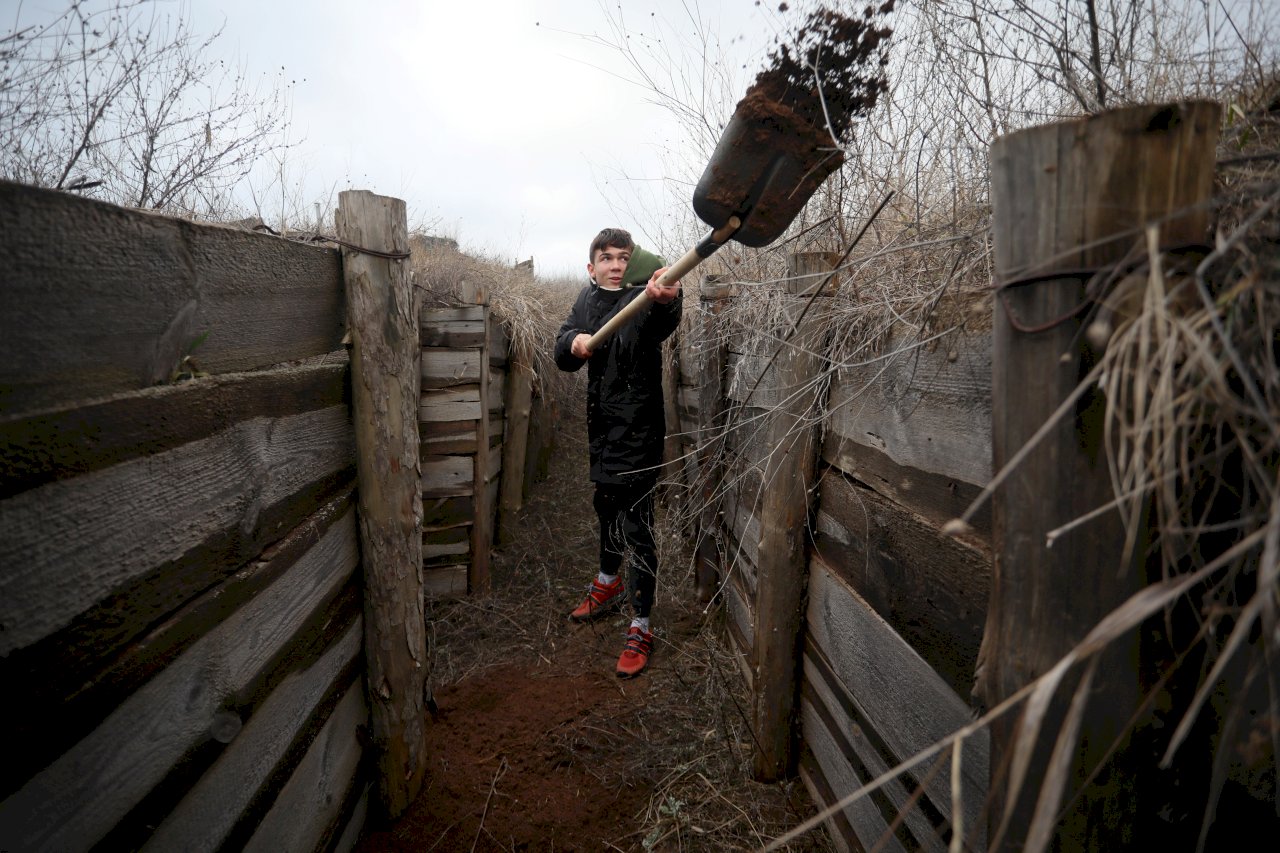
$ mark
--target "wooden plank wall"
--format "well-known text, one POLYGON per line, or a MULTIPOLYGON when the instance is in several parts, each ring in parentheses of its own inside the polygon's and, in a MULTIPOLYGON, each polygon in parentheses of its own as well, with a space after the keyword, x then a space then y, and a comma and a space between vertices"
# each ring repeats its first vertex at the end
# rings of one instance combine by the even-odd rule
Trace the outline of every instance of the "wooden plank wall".
MULTIPOLYGON (((893 331, 866 363, 842 365, 833 372, 820 459, 820 479, 809 527, 810 573, 800 692, 800 775, 818 803, 831 803, 971 721, 970 695, 991 588, 990 512, 978 514, 972 533, 956 540, 940 534, 941 525, 963 512, 991 475, 990 331, 955 330, 928 345, 915 346, 918 334, 901 326, 893 331)), ((733 428, 723 442, 716 530, 704 521, 697 535, 722 542, 724 561, 720 591, 728 630, 749 683, 753 668, 762 471, 770 449, 763 439, 764 411, 787 394, 763 368, 777 342, 758 333, 745 340, 740 333, 728 337, 722 405, 733 428)), ((839 849, 947 849, 951 836, 950 759, 929 778, 930 763, 837 813, 827 825, 839 849), (895 826, 899 810, 910 801, 912 806, 895 826)), ((705 349, 715 341, 692 323, 681 338, 678 411, 688 471, 711 449, 705 441, 705 388, 718 380, 704 375, 705 349)), ((980 811, 986 796, 988 747, 985 731, 964 744, 961 807, 966 846, 979 850, 986 844, 980 811)))
POLYGON ((446 309, 432 308, 422 310, 420 327, 423 350, 420 425, 422 452, 424 520, 423 557, 428 596, 439 598, 463 596, 472 589, 478 555, 485 561, 496 519, 503 451, 505 387, 509 346, 503 326, 493 316, 487 303, 446 309))
MULTIPOLYGON (((801 725, 806 746, 800 771, 812 791, 826 791, 832 802, 967 724, 972 718, 970 699, 990 591, 991 565, 989 511, 978 515, 972 535, 955 539, 940 534, 941 525, 962 513, 991 476, 990 331, 954 330, 937 340, 919 345, 922 333, 899 325, 883 340, 875 355, 838 368, 833 376, 821 460, 825 464, 813 520, 801 725)), ((840 843, 850 850, 872 847, 884 836, 890 849, 948 849, 953 825, 950 758, 935 769, 929 761, 842 812, 840 843), (920 794, 891 833, 889 829, 913 793, 920 794)), ((962 758, 960 817, 967 849, 985 849, 984 805, 988 781, 988 737, 985 730, 966 741, 962 758)))
POLYGON ((0 775, 0 849, 30 850, 259 848, 305 850, 350 846, 362 825, 369 781, 357 732, 366 715, 362 685, 361 578, 354 511, 353 435, 347 401, 343 290, 338 253, 262 235, 166 218, 0 181, 0 262, 7 274, 0 295, 0 477, 0 680, 11 699, 0 713, 10 737, 0 775))

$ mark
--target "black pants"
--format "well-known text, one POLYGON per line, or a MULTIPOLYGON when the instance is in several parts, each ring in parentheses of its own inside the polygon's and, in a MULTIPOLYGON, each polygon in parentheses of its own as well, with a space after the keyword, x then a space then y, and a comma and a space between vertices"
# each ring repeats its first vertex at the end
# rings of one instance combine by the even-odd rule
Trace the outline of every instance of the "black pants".
POLYGON ((622 574, 625 556, 630 552, 636 569, 634 586, 630 587, 635 615, 642 618, 648 618, 654 600, 658 560, 653 536, 654 494, 652 481, 635 485, 617 485, 596 483, 593 503, 599 520, 600 530, 600 572, 610 575, 622 574))

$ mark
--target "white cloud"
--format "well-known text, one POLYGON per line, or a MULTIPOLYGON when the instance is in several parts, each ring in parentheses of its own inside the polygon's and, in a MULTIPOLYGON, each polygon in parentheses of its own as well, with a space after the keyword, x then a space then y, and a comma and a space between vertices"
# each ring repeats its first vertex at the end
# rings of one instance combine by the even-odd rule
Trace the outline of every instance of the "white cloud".
MULTIPOLYGON (((404 198, 419 219, 452 231, 463 245, 513 260, 534 256, 539 271, 579 270, 589 238, 606 223, 629 227, 639 236, 663 220, 662 205, 687 205, 689 200, 653 192, 665 178, 689 172, 678 163, 680 140, 670 113, 651 103, 652 93, 629 82, 639 73, 615 50, 590 37, 593 33, 611 34, 609 19, 620 7, 591 0, 428 0, 369 0, 361 4, 330 0, 301 3, 264 3, 259 0, 196 0, 189 13, 196 30, 209 32, 225 20, 224 34, 214 49, 239 54, 253 72, 273 72, 284 66, 286 78, 295 80, 292 135, 303 140, 287 164, 291 179, 304 181, 308 199, 323 199, 333 187, 350 186, 404 198)), ((680 0, 632 0, 626 5, 627 30, 638 39, 654 39, 654 22, 665 19, 677 30, 689 10, 717 22, 721 0, 685 3, 680 0)), ((727 40, 752 17, 739 11, 717 30, 727 40)), ((640 70, 659 76, 670 69, 655 63, 640 70)), ((740 10, 739 2, 722 0, 728 8, 740 10)))

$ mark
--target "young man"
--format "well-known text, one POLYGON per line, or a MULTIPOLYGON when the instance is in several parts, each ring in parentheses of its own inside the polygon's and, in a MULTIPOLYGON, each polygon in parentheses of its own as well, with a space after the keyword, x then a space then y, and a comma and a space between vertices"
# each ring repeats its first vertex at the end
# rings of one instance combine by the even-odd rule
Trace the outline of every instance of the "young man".
POLYGON ((654 648, 649 619, 656 585, 657 557, 652 529, 655 486, 662 460, 665 426, 662 385, 661 344, 676 328, 682 310, 678 282, 658 287, 657 280, 665 269, 657 257, 636 247, 628 231, 606 228, 591 242, 587 270, 591 282, 582 290, 556 338, 555 359, 560 370, 575 371, 588 364, 587 415, 591 479, 594 484, 594 505, 600 525, 600 568, 585 600, 569 615, 573 621, 587 621, 618 609, 626 596, 623 559, 629 550, 637 560, 632 601, 634 615, 616 671, 620 677, 634 677, 644 669, 654 648), (612 315, 644 291, 653 303, 592 352, 586 344, 612 315))

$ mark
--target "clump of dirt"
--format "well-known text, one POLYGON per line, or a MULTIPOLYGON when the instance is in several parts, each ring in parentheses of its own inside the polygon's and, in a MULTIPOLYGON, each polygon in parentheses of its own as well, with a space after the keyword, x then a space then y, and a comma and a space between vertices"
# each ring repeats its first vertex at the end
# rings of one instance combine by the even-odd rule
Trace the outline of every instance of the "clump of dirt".
POLYGON ((782 122, 799 130, 810 128, 829 135, 841 143, 847 143, 853 119, 870 111, 888 87, 885 70, 888 60, 886 45, 892 29, 878 24, 879 17, 892 11, 895 0, 888 0, 877 8, 868 6, 860 17, 849 17, 833 10, 820 9, 814 10, 799 28, 790 43, 783 43, 769 55, 770 65, 760 73, 738 108, 758 113, 771 112, 782 122))

